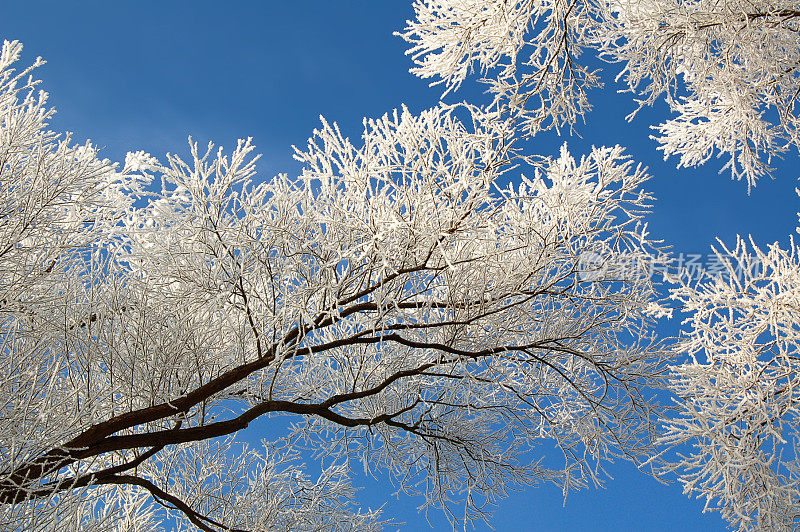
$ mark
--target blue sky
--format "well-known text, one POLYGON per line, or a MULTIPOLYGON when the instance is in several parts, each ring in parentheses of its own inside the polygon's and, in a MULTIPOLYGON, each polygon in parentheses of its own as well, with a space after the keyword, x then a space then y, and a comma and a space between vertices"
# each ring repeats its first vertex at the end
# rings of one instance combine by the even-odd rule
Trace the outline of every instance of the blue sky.
MULTIPOLYGON (((85 1, 74 3, 53 1, 5 0, 0 21, 0 37, 24 42, 26 64, 41 55, 49 62, 37 72, 58 111, 53 129, 74 131, 76 140, 92 139, 109 159, 122 160, 126 151, 143 149, 161 157, 167 152, 187 154, 186 136, 231 147, 238 138, 251 136, 263 155, 259 169, 265 180, 278 172, 297 173, 299 165, 291 159, 291 144, 303 146, 323 114, 352 137, 359 137, 362 116, 378 116, 405 103, 414 111, 435 105, 442 91, 411 76, 403 42, 393 35, 412 14, 410 0, 324 0, 266 1, 85 1)), ((635 106, 628 95, 616 93, 614 65, 606 67, 606 90, 592 92, 595 109, 578 129, 582 137, 538 136, 531 148, 537 153, 554 155, 565 139, 576 156, 588 146, 622 144, 655 175, 648 187, 658 197, 650 223, 651 234, 672 245, 675 252, 707 254, 716 236, 731 244, 737 235, 753 235, 757 243, 786 242, 797 224, 798 199, 794 191, 800 167, 795 153, 777 163, 776 180, 763 179, 748 197, 746 184, 716 173, 722 162, 714 160, 697 170, 675 170, 675 160, 664 162, 649 135, 649 125, 666 117, 663 106, 644 112, 630 125, 623 119, 635 106)), ((723 530, 726 524, 715 514, 701 514, 702 502, 683 497, 679 485, 663 486, 622 462, 609 468, 614 476, 605 489, 570 494, 564 507, 560 490, 547 486, 514 494, 499 505, 493 524, 499 530, 723 530)), ((409 524, 408 531, 428 528, 427 520, 414 509, 421 501, 405 498, 390 500, 386 512, 409 524)), ((379 506, 391 491, 386 480, 357 479, 367 488, 362 493, 365 506, 379 506)), ((480 89, 471 83, 449 100, 480 97, 480 89)), ((260 430, 270 432, 269 420, 257 424, 248 436, 258 440, 260 430)), ((441 515, 428 515, 436 529, 447 526, 441 515)), ((678 319, 663 328, 668 335, 677 332, 678 319)))

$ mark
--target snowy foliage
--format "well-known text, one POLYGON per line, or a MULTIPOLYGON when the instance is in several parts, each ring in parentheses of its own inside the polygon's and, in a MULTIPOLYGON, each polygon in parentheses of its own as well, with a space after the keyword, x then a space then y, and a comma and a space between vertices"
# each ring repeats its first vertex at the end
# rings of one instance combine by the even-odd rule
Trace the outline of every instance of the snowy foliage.
POLYGON ((602 463, 617 456, 641 461, 650 455, 659 411, 648 395, 670 353, 650 335, 651 315, 661 312, 648 274, 582 276, 579 256, 587 250, 609 258, 654 252, 641 220, 651 198, 640 188, 648 176, 617 148, 600 148, 577 160, 563 148, 557 158, 532 161, 517 154, 511 123, 467 106, 440 106, 415 115, 405 109, 364 123, 363 139, 355 145, 326 121, 296 156, 305 166, 298 178, 256 179, 252 143, 242 140, 231 154, 190 143, 190 158, 167 156, 164 164, 142 151, 129 155, 122 169, 96 158, 95 151, 46 131, 45 97, 9 69, 20 50, 19 43, 4 43, 0 90, 0 292, 0 526, 7 529, 156 530, 169 524, 198 529, 373 530, 382 526, 380 512, 359 510, 349 478, 352 465, 388 472, 404 492, 422 494, 425 506, 444 508, 454 522, 485 517, 486 505, 516 486, 550 481, 568 490, 603 481, 602 463), (259 449, 243 449, 232 439, 256 417, 297 416, 287 435, 259 449), (313 470, 303 468, 297 450, 306 449, 318 460, 313 470), (512 174, 517 185, 501 184, 512 174))
POLYGON ((448 92, 458 88, 473 70, 479 70, 494 96, 497 108, 523 112, 524 125, 528 134, 551 128, 571 127, 590 109, 586 89, 599 84, 597 74, 578 62, 581 52, 591 41, 590 33, 600 15, 594 3, 563 0, 524 1, 458 0, 428 0, 414 2, 416 20, 410 21, 401 36, 412 45, 408 50, 416 65, 411 72, 424 79, 435 78, 434 84, 445 83, 448 92))
MULTIPOLYGON (((587 91, 598 84, 597 74, 578 61, 583 51, 591 50, 607 61, 623 65, 618 77, 642 108, 664 99, 675 117, 654 128, 665 156, 678 156, 680 166, 693 167, 715 156, 727 159, 722 169, 751 186, 770 171, 770 160, 800 146, 796 101, 800 90, 800 4, 794 1, 712 0, 416 0, 415 17, 400 35, 411 45, 408 51, 415 63, 412 73, 455 90, 474 70, 480 72, 495 98, 489 109, 521 125, 528 136, 549 128, 572 127, 590 108, 587 91)), ((666 419, 662 443, 683 454, 672 462, 687 492, 701 496, 733 524, 744 529, 788 529, 800 526, 800 482, 798 466, 798 328, 799 252, 793 241, 786 251, 776 244, 763 251, 739 241, 734 251, 723 247, 716 256, 724 270, 694 285, 684 278, 672 294, 687 314, 688 329, 675 348, 677 356, 691 356, 691 362, 673 368, 671 386, 678 398, 679 414, 666 419)))
POLYGON ((672 386, 679 398, 680 413, 666 422, 664 442, 671 445, 689 443, 691 448, 675 465, 686 492, 707 498, 706 508, 718 508, 731 523, 746 529, 792 530, 800 524, 800 463, 798 455, 800 440, 800 364, 800 250, 792 241, 786 251, 774 243, 765 252, 751 244, 751 252, 741 239, 733 251, 722 247, 717 254, 728 268, 723 274, 694 285, 685 283, 673 293, 688 313, 686 336, 677 348, 692 355, 692 361, 674 368, 672 386))
POLYGON ((800 4, 741 0, 416 0, 416 16, 400 35, 409 43, 415 74, 454 90, 478 70, 494 100, 488 107, 442 104, 414 115, 406 108, 364 122, 362 139, 354 143, 326 120, 294 157, 304 165, 300 176, 258 177, 252 141, 243 139, 231 153, 189 142, 189 158, 132 151, 121 166, 99 158, 96 149, 47 130, 52 111, 29 70, 14 72, 22 45, 5 41, 0 54, 0 528, 15 530, 379 530, 388 523, 379 510, 361 510, 351 472, 388 475, 399 491, 420 496, 422 509, 441 508, 455 526, 487 518, 494 502, 512 488, 549 482, 567 491, 604 482, 604 463, 620 457, 677 474, 684 487, 741 529, 791 529, 800 525, 797 334, 800 329, 800 248, 737 246, 716 253, 725 269, 696 283, 680 279, 671 294, 688 316, 678 345, 664 346, 652 333, 655 319, 669 316, 647 269, 619 268, 633 257, 662 260, 643 223, 652 198, 641 188, 649 176, 617 147, 596 149, 577 159, 565 147, 552 159, 521 152, 520 140, 547 129, 571 129, 590 111, 589 89, 600 86, 599 75, 581 57, 587 50, 621 66, 620 79, 641 107, 664 100, 676 116, 655 128, 665 156, 678 156, 680 167, 702 164, 714 155, 726 158, 723 169, 751 185, 769 172, 770 159, 800 146, 795 100, 800 91, 800 4), (243 445, 240 433, 258 418, 286 431, 258 447, 243 445), (667 416, 656 392, 676 355, 686 361, 668 370, 677 409, 667 416))
POLYGON ((792 0, 773 2, 754 0, 417 0, 414 5, 416 17, 400 35, 412 45, 408 51, 416 63, 412 73, 455 90, 474 69, 486 77, 496 108, 520 115, 529 135, 553 127, 573 126, 590 108, 587 90, 599 85, 597 71, 579 61, 584 50, 592 50, 606 60, 623 64, 619 77, 641 105, 650 105, 663 97, 676 117, 656 127, 665 156, 676 155, 680 166, 693 166, 706 162, 713 154, 727 159, 723 169, 751 185, 768 172, 770 159, 800 145, 796 101, 800 85, 800 4, 792 0))

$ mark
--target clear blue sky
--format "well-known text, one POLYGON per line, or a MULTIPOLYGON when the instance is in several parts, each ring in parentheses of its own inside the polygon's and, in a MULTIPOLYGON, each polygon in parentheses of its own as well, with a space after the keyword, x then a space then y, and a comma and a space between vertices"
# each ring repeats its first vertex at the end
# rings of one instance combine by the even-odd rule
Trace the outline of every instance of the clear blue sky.
MULTIPOLYGON (((41 55, 49 63, 37 72, 58 111, 53 129, 74 131, 77 140, 92 139, 109 159, 122 160, 126 151, 143 149, 161 157, 167 152, 186 154, 186 136, 231 147, 238 138, 252 136, 263 156, 259 170, 266 180, 277 172, 295 173, 299 168, 291 158, 291 144, 304 145, 322 113, 352 137, 359 137, 362 116, 378 116, 404 103, 416 111, 436 104, 441 91, 411 76, 403 42, 392 34, 413 14, 408 0, 184 1, 91 1, 73 2, 5 0, 0 21, 0 37, 24 42, 26 64, 41 55)), ((786 242, 796 227, 798 160, 794 154, 778 164, 775 181, 763 180, 748 197, 746 185, 716 174, 721 164, 715 160, 698 170, 676 170, 674 160, 664 163, 649 138, 649 124, 666 117, 660 106, 629 124, 622 118, 634 108, 629 96, 615 94, 614 65, 607 67, 607 90, 593 92, 595 108, 579 131, 583 138, 542 136, 533 143, 536 153, 553 154, 565 139, 576 156, 587 146, 622 144, 655 175, 649 186, 658 198, 650 223, 651 233, 672 245, 675 252, 707 254, 716 236, 731 244, 737 235, 753 234, 757 243, 786 242)), ((726 524, 715 514, 701 514, 702 502, 683 497, 679 485, 663 486, 626 464, 615 464, 607 488, 571 494, 564 507, 559 489, 547 486, 514 494, 499 505, 493 523, 498 530, 723 530, 726 524)), ((414 510, 420 501, 404 498, 390 500, 386 513, 408 523, 407 531, 428 528, 426 518, 414 510)), ((391 491, 386 481, 360 479, 364 506, 379 506, 391 491)), ((268 419, 249 430, 248 437, 257 440, 259 430, 270 431, 268 419)), ((442 515, 430 514, 430 521, 436 529, 447 527, 442 515)), ((457 99, 479 97, 474 88, 456 94, 457 99)), ((675 320, 663 328, 666 334, 675 334, 679 323, 675 320)))

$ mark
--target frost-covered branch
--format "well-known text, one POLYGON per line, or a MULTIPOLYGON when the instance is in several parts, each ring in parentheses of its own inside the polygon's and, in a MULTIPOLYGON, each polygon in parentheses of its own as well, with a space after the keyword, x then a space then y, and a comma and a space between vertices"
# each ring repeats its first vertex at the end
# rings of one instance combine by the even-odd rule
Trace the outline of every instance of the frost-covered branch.
POLYGON ((519 116, 529 135, 548 128, 571 127, 591 109, 586 91, 600 85, 598 73, 579 61, 582 51, 593 50, 606 61, 622 63, 621 78, 642 107, 664 98, 676 116, 655 128, 665 156, 677 155, 680 166, 693 167, 715 156, 728 159, 722 169, 752 186, 758 178, 770 173, 770 159, 799 147, 797 99, 800 89, 800 6, 791 0, 776 3, 753 0, 699 1, 673 0, 417 0, 414 5, 416 16, 399 35, 411 45, 408 51, 416 63, 410 72, 446 85, 448 91, 458 88, 473 70, 479 71, 495 97, 492 107, 507 114, 519 116))
MULTIPOLYGON (((598 148, 577 160, 564 147, 558 157, 532 161, 516 152, 513 122, 468 106, 439 106, 416 115, 406 109, 364 122, 363 138, 355 144, 325 120, 296 158, 305 166, 300 176, 256 180, 252 143, 242 140, 231 154, 191 143, 188 161, 170 154, 163 164, 145 153, 130 154, 122 169, 46 130, 44 100, 16 89, 15 79, 6 69, 0 91, 0 153, 4 154, 0 227, 0 287, 5 302, 0 308, 0 522, 5 528, 45 529, 55 521, 106 530, 123 521, 155 529, 166 517, 199 528, 380 529, 380 512, 358 510, 349 477, 351 461, 387 471, 405 492, 422 494, 425 506, 445 508, 453 520, 485 518, 486 506, 515 486, 550 481, 568 490, 603 481, 603 462, 620 456, 639 462, 649 457, 660 409, 649 397, 670 354, 648 330, 660 310, 648 272, 584 272, 580 258, 587 252, 614 259, 656 252, 642 221, 651 197, 641 189, 648 176, 618 148, 598 148), (232 440, 255 419, 277 414, 296 416, 285 442, 239 453, 232 440), (535 456, 542 441, 553 442, 562 465, 546 469, 535 456), (319 480, 298 464, 300 445, 318 458, 319 480)), ((7 70, 20 45, 8 42, 4 49, 7 70)))
POLYGON ((671 386, 680 399, 680 413, 666 422, 664 442, 673 445, 689 444, 672 467, 678 472, 685 491, 706 498, 706 508, 718 509, 726 519, 744 529, 790 530, 796 528, 800 517, 800 483, 798 461, 800 394, 800 358, 798 354, 800 323, 800 271, 797 246, 791 241, 787 250, 773 243, 765 252, 751 244, 750 249, 741 239, 733 251, 722 247, 718 254, 728 267, 724 274, 695 285, 685 283, 673 292, 689 314, 685 339, 678 348, 692 356, 692 362, 675 367, 671 386))

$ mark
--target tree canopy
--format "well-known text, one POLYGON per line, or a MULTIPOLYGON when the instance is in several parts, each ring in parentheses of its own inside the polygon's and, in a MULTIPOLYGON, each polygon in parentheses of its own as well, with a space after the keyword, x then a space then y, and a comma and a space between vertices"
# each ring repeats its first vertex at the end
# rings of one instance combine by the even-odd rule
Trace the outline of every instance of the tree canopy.
POLYGON ((715 155, 727 158, 723 168, 752 186, 769 171, 770 158, 795 150, 799 7, 751 2, 543 1, 431 0, 414 2, 416 16, 399 35, 408 42, 414 73, 454 92, 477 70, 494 98, 488 106, 442 103, 417 114, 404 107, 380 117, 364 119, 361 140, 353 142, 325 118, 294 158, 303 166, 299 175, 257 176, 254 143, 242 139, 231 152, 189 141, 188 157, 131 151, 121 165, 101 158, 99 149, 48 130, 53 112, 30 69, 15 70, 23 46, 5 40, 0 60, 0 523, 9 529, 154 530, 169 528, 213 530, 378 530, 391 521, 379 511, 361 511, 350 479, 354 467, 380 471, 459 527, 490 516, 492 504, 516 487, 549 483, 569 491, 603 483, 606 464, 620 457, 703 498, 735 527, 789 529, 798 524, 797 335, 798 264, 795 244, 716 246, 725 270, 697 280, 679 274, 658 285, 651 266, 670 263, 663 244, 649 235, 646 223, 653 197, 646 190, 649 174, 618 146, 548 157, 530 153, 528 139, 545 130, 579 130, 591 116, 590 88, 601 85, 597 72, 581 63, 581 53, 592 52, 621 67, 620 77, 642 107, 664 99, 676 117, 655 127, 662 151, 683 166, 697 166, 715 155), (279 415, 293 419, 285 434, 255 447, 236 438, 255 419, 279 415), (677 309, 688 315, 681 338, 658 339, 655 326, 677 309))

